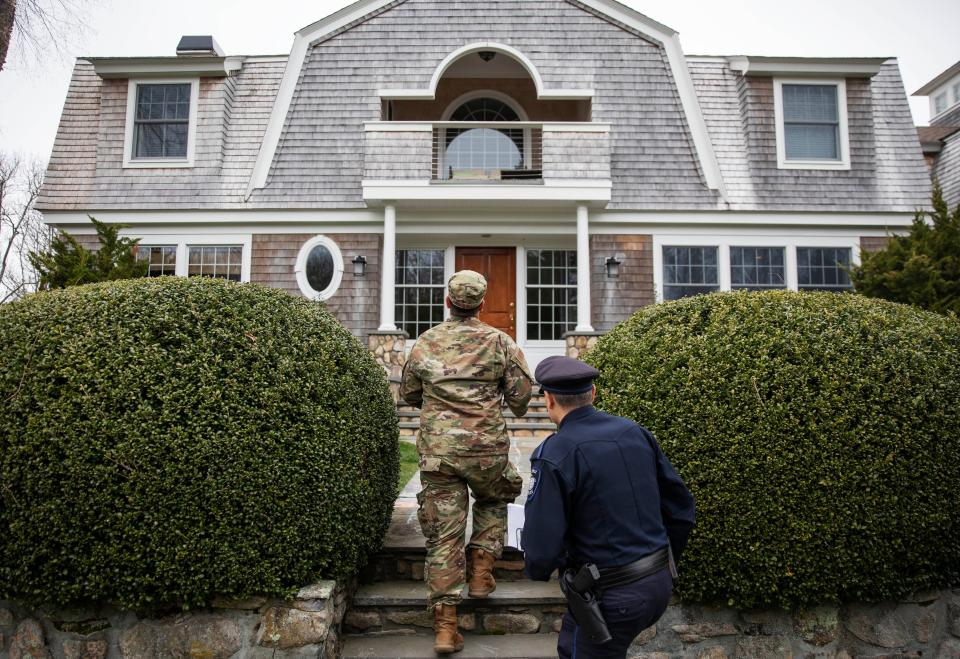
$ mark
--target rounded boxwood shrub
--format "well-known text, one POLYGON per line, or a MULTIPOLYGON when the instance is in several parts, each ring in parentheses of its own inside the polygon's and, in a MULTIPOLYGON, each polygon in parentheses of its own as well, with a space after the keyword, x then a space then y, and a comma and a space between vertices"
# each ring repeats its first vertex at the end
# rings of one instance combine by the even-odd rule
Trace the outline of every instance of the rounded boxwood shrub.
POLYGON ((396 414, 385 376, 368 351, 320 305, 268 288, 209 279, 168 277, 96 284, 37 294, 0 308, 0 339, 4 348, 0 382, 0 597, 35 603, 109 601, 135 609, 203 605, 215 594, 243 597, 256 593, 282 595, 319 577, 350 574, 382 543, 395 498, 398 464, 396 414))
POLYGON ((696 498, 698 521, 682 563, 679 590, 684 599, 749 607, 791 607, 842 600, 882 600, 918 590, 960 584, 960 324, 957 319, 855 295, 779 292, 727 293, 695 297, 645 308, 601 338, 585 359, 600 369, 598 406, 609 412, 626 416, 651 429, 696 498))

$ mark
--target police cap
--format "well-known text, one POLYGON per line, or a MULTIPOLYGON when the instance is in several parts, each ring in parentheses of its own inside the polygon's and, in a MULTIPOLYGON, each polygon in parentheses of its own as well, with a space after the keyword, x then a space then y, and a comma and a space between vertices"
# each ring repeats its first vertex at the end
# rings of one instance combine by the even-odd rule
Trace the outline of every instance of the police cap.
POLYGON ((487 286, 487 282, 483 274, 470 270, 462 270, 453 274, 448 282, 448 294, 451 302, 458 308, 469 310, 477 308, 483 300, 487 286))
POLYGON ((599 376, 599 371, 595 368, 576 359, 563 356, 551 356, 540 362, 535 373, 536 380, 540 383, 542 391, 547 391, 558 394, 575 394, 584 393, 591 390, 594 379, 599 376))

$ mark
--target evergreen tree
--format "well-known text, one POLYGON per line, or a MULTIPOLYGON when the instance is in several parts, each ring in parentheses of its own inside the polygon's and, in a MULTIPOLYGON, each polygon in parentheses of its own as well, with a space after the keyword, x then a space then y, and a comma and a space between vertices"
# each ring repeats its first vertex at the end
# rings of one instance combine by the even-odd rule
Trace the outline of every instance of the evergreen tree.
POLYGON ((39 290, 61 288, 89 283, 142 277, 146 275, 148 266, 146 262, 137 260, 135 252, 140 239, 120 238, 118 233, 125 225, 107 225, 90 216, 96 230, 100 246, 97 251, 88 250, 72 236, 62 232, 51 241, 50 250, 39 253, 31 252, 28 259, 39 274, 39 290))
POLYGON ((892 237, 886 248, 878 252, 861 254, 861 265, 851 270, 851 277, 857 292, 865 295, 918 306, 935 312, 960 314, 960 204, 951 212, 945 201, 939 184, 935 183, 932 198, 933 212, 916 211, 909 235, 892 237))

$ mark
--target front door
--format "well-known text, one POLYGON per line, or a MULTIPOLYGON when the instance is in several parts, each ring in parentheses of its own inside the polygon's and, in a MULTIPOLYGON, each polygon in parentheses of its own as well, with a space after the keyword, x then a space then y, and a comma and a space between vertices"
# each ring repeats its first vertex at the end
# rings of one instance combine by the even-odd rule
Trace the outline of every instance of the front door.
POLYGON ((486 279, 488 284, 480 319, 484 322, 516 338, 516 248, 512 247, 495 248, 477 247, 457 247, 456 252, 456 271, 467 269, 481 273, 486 279))

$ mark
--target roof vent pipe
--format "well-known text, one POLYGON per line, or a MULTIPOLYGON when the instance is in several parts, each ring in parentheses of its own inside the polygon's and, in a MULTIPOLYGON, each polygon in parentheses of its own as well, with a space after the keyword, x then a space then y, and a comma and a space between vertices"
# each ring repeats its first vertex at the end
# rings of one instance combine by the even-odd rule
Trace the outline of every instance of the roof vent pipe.
POLYGON ((176 53, 179 56, 193 56, 224 57, 224 53, 213 37, 209 35, 204 35, 200 36, 183 36, 177 46, 176 53))

